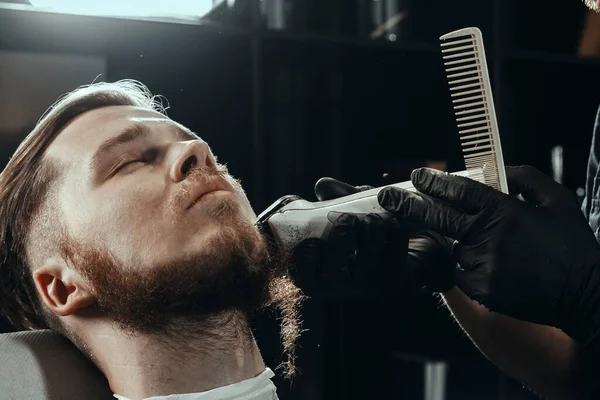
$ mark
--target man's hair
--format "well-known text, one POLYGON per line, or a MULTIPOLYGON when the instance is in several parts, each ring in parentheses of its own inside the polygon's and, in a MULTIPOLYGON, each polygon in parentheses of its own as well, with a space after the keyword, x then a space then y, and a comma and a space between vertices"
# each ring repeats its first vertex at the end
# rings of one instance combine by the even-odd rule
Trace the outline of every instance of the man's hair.
MULTIPOLYGON (((55 324, 46 316, 33 281, 32 272, 36 267, 29 256, 31 248, 35 248, 36 243, 29 243, 30 231, 47 208, 56 208, 56 204, 46 204, 51 190, 62 175, 60 166, 45 156, 45 151, 65 126, 80 115, 89 111, 109 106, 135 106, 164 113, 165 109, 157 96, 152 95, 143 84, 130 80, 123 80, 115 83, 97 83, 80 87, 62 97, 44 113, 32 131, 19 146, 3 171, 0 175, 0 312, 17 330, 55 328, 55 324)), ((52 231, 41 234, 52 235, 52 231)))
POLYGON ((600 12, 600 8, 598 5, 597 0, 583 0, 584 3, 591 9, 597 12, 600 12))

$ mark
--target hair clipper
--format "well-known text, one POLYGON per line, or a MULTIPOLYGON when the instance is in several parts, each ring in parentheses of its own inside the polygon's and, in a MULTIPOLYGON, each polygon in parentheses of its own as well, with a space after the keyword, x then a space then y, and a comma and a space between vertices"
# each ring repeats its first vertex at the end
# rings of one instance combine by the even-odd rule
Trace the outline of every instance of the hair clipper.
MULTIPOLYGON (((311 202, 294 195, 283 196, 259 215, 256 224, 262 232, 268 234, 281 246, 287 249, 291 249, 306 239, 316 239, 325 238, 336 219, 343 213, 365 214, 374 213, 388 213, 378 204, 377 195, 382 188, 374 188, 331 200, 311 202)), ((415 190, 410 182, 405 182, 400 184, 390 185, 409 190, 415 190)))
MULTIPOLYGON (((258 216, 256 224, 259 229, 273 238, 277 244, 287 249, 292 249, 298 244, 308 239, 325 239, 337 218, 343 213, 366 214, 375 213, 384 214, 389 213, 379 205, 377 198, 379 191, 386 187, 395 187, 410 191, 416 191, 411 182, 409 181, 367 190, 330 200, 324 201, 311 202, 294 195, 286 195, 276 201, 258 216)), ((472 174, 467 170, 451 174, 468 177, 472 174)))

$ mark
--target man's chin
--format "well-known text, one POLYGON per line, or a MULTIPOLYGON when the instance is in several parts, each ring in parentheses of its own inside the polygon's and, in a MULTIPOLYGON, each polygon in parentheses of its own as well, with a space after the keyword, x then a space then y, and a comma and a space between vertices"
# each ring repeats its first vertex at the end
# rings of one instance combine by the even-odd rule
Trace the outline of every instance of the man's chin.
POLYGON ((204 214, 210 219, 222 225, 231 226, 246 222, 250 222, 247 218, 242 205, 234 194, 216 193, 214 195, 210 194, 206 196, 211 196, 194 207, 200 206, 203 214, 204 214))

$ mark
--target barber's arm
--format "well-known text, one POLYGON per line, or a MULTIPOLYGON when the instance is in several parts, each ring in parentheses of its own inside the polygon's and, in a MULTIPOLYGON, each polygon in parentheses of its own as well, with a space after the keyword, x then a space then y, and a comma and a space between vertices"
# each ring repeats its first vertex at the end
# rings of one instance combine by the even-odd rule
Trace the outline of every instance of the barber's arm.
POLYGON ((590 398, 589 394, 597 385, 598 378, 580 346, 561 330, 552 327, 525 322, 490 311, 464 294, 461 290, 456 287, 443 294, 444 300, 456 320, 476 346, 491 362, 530 389, 548 399, 567 399, 590 398))
POLYGON ((476 182, 426 170, 417 170, 412 177, 413 183, 422 194, 415 194, 393 188, 381 192, 379 199, 382 206, 402 218, 418 221, 447 236, 457 239, 453 252, 463 269, 456 274, 458 288, 446 293, 445 298, 457 319, 483 353, 512 375, 548 397, 573 398, 597 384, 596 364, 599 356, 598 334, 600 314, 600 248, 570 192, 531 167, 506 168, 511 193, 520 193, 526 201, 502 194, 476 182), (518 320, 497 313, 508 314, 523 321, 518 320))
POLYGON ((489 310, 463 293, 454 283, 455 262, 452 256, 451 241, 434 232, 425 231, 410 239, 407 263, 409 268, 426 274, 424 281, 432 291, 441 292, 445 303, 458 323, 480 351, 497 366, 532 390, 550 399, 569 399, 584 398, 597 383, 596 371, 591 365, 581 347, 567 335, 559 329, 515 319, 489 310))

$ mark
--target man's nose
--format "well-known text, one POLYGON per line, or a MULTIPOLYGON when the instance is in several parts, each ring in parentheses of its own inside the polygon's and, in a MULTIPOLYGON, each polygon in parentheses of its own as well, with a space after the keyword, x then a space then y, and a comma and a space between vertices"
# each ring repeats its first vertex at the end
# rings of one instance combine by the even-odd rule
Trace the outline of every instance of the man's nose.
POLYGON ((197 140, 182 143, 182 148, 178 150, 175 160, 172 165, 170 171, 170 176, 172 180, 178 182, 184 179, 193 167, 215 167, 215 161, 206 141, 197 140))

